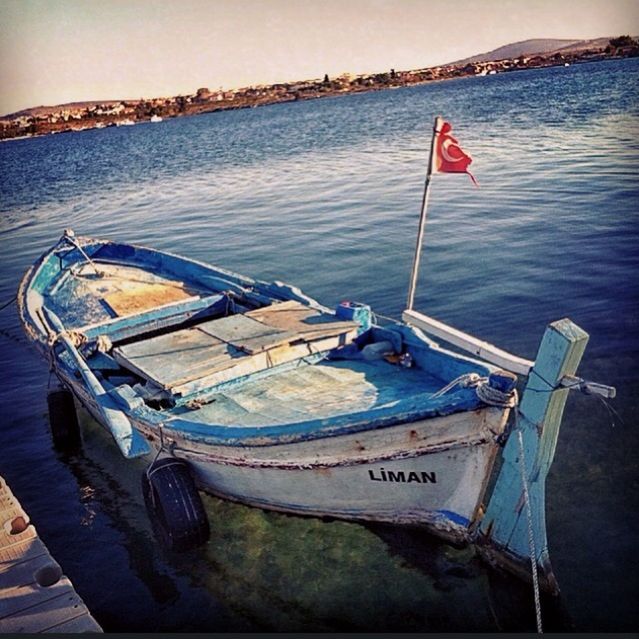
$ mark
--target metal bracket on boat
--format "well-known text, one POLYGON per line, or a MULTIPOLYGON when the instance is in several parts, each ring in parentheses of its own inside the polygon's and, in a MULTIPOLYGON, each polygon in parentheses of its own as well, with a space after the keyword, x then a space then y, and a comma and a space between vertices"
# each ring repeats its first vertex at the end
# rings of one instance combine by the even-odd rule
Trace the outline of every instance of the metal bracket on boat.
POLYGON ((96 265, 93 261, 84 250, 79 243, 76 238, 75 233, 72 229, 65 229, 64 233, 60 241, 61 243, 66 242, 70 244, 78 250, 92 267, 98 277, 102 277, 104 273, 98 269, 96 265))
POLYGON ((579 390, 585 394, 592 394, 599 395, 603 397, 611 399, 616 397, 616 388, 611 386, 585 380, 579 377, 571 375, 565 375, 560 381, 560 386, 566 388, 573 390, 579 390))

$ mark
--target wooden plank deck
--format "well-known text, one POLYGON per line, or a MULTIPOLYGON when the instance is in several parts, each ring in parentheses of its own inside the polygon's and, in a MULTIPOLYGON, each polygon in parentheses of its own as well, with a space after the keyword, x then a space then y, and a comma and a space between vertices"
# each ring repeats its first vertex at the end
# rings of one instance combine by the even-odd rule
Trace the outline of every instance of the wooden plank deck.
POLYGON ((356 336, 357 323, 338 321, 333 316, 295 302, 282 302, 244 314, 238 314, 206 321, 196 326, 167 333, 114 348, 113 355, 118 363, 173 394, 184 394, 204 388, 206 382, 212 383, 218 373, 228 380, 233 374, 237 377, 276 365, 276 361, 284 361, 308 355, 323 344, 330 344, 330 348, 349 342, 356 336), (233 369, 233 373, 227 373, 227 369, 233 369), (332 341, 328 338, 339 338, 332 341))
POLYGON ((71 584, 38 536, 35 528, 2 477, 0 475, 0 633, 68 633, 103 632, 71 584))
POLYGON ((247 356, 230 345, 202 331, 196 327, 176 331, 137 342, 118 347, 113 350, 114 358, 124 367, 134 371, 165 389, 170 389, 174 387, 205 376, 220 367, 227 367, 233 364, 233 359, 247 356))
POLYGON ((251 355, 298 340, 300 336, 295 332, 272 327, 245 315, 239 314, 209 321, 199 325, 199 329, 220 340, 226 342, 251 355))
POLYGON ((334 336, 356 330, 360 324, 353 321, 339 321, 335 316, 326 314, 316 309, 304 305, 295 301, 291 300, 274 304, 247 312, 245 316, 258 320, 263 323, 274 328, 290 331, 309 339, 334 336))

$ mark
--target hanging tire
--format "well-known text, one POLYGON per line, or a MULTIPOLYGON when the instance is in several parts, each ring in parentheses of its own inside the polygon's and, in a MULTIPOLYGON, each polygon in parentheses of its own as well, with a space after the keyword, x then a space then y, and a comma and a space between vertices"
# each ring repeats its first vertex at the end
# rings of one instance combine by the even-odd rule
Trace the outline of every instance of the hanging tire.
POLYGON ((54 447, 59 450, 65 452, 69 452, 77 450, 80 446, 81 442, 80 429, 72 393, 66 389, 59 389, 48 392, 47 399, 50 429, 54 447))
POLYGON ((200 546, 208 540, 210 532, 209 522, 201 499, 190 472, 187 462, 174 458, 164 458, 155 462, 142 476, 142 490, 147 511, 155 533, 162 545, 169 550, 184 551, 200 546))

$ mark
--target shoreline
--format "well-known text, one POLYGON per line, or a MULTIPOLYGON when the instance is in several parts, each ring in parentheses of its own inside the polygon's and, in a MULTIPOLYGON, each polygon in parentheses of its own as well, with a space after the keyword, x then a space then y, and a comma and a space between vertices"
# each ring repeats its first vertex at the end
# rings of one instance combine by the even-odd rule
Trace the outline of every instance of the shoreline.
POLYGON ((228 91, 211 92, 203 87, 193 95, 133 101, 84 102, 74 109, 63 109, 64 105, 51 107, 37 107, 26 112, 48 109, 43 115, 22 115, 12 120, 0 118, 0 141, 27 139, 57 134, 145 123, 156 123, 177 117, 273 105, 278 104, 402 88, 452 80, 553 67, 567 67, 571 65, 639 57, 639 47, 610 54, 603 51, 586 51, 568 55, 538 56, 528 59, 505 60, 416 70, 374 74, 354 77, 346 73, 330 81, 327 75, 322 81, 317 80, 252 87, 228 91))

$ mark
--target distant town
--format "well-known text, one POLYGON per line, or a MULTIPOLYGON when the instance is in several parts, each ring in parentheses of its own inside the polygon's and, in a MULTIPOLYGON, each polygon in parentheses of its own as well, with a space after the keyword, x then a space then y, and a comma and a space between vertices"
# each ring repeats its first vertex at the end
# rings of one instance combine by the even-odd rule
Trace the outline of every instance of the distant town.
POLYGON ((199 88, 194 94, 148 99, 74 103, 52 107, 36 107, 0 118, 0 140, 129 125, 147 121, 158 122, 168 118, 217 111, 255 107, 279 103, 402 87, 455 78, 491 75, 500 73, 554 66, 568 66, 578 63, 639 56, 639 41, 629 36, 622 36, 608 40, 599 39, 549 52, 486 61, 477 58, 446 65, 407 71, 390 70, 386 72, 355 76, 347 73, 332 78, 325 74, 323 78, 296 82, 254 86, 230 90, 199 88))

